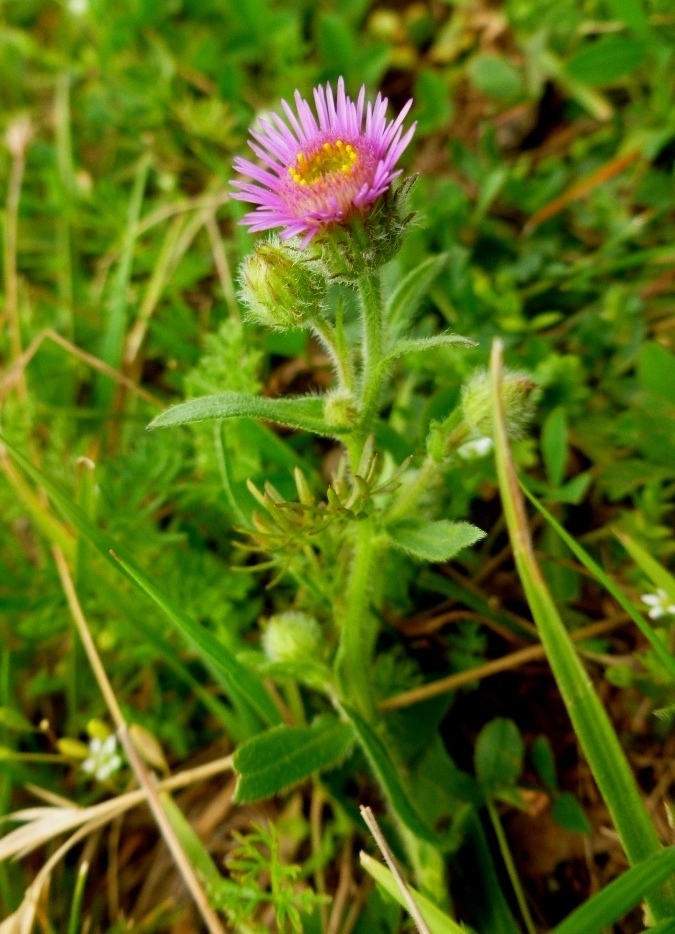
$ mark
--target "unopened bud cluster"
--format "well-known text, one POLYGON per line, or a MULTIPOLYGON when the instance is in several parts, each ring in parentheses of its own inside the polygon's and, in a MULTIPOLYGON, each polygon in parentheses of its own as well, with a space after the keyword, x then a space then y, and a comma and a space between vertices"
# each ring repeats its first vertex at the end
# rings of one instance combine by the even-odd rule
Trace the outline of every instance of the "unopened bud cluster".
MULTIPOLYGON (((534 414, 538 384, 527 374, 515 371, 505 370, 501 386, 507 430, 511 438, 519 437, 534 414)), ((493 433, 492 402, 493 389, 490 374, 485 370, 479 370, 462 388, 461 406, 464 419, 475 435, 491 437, 493 433)))
POLYGON ((251 318, 263 325, 278 330, 289 330, 294 328, 310 326, 311 322, 322 314, 325 303, 327 287, 325 276, 317 270, 309 258, 298 249, 275 238, 259 242, 242 265, 240 276, 240 296, 247 308, 251 318))
MULTIPOLYGON (((492 382, 488 371, 481 370, 476 372, 462 388, 460 405, 444 420, 432 424, 427 440, 427 450, 431 458, 438 462, 455 453, 476 456, 489 450, 489 441, 493 434, 492 403, 492 382)), ((502 390, 507 431, 512 440, 520 437, 527 424, 534 414, 539 386, 528 374, 506 370, 502 383, 502 390)))
POLYGON ((320 651, 321 639, 321 630, 315 618, 305 613, 296 611, 287 611, 270 618, 263 633, 262 642, 264 651, 269 661, 278 663, 289 662, 316 661, 320 651))

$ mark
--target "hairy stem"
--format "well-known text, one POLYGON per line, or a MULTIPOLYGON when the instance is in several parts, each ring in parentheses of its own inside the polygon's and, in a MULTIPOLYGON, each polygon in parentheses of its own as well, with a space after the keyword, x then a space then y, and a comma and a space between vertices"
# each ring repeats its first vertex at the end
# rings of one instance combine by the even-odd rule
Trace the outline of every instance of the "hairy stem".
POLYGON ((403 488, 389 510, 386 517, 388 522, 395 522, 406 518, 418 505, 430 488, 438 479, 442 465, 428 456, 424 461, 415 475, 403 488))
POLYGON ((371 518, 358 523, 356 542, 352 561, 336 662, 337 672, 343 697, 365 718, 372 723, 374 712, 374 707, 369 678, 370 665, 374 642, 373 633, 373 622, 369 606, 369 599, 372 587, 373 569, 375 554, 375 532, 371 518))
POLYGON ((383 319, 381 281, 378 272, 364 272, 359 281, 359 292, 362 306, 363 318, 363 372, 361 392, 362 411, 360 429, 362 435, 367 436, 370 432, 377 409, 383 378, 381 363, 383 351, 383 319))
POLYGON ((340 388, 344 388, 353 391, 354 385, 354 380, 351 362, 347 356, 343 355, 340 351, 337 338, 334 330, 330 323, 324 317, 318 316, 312 322, 312 329, 328 353, 335 368, 340 388))

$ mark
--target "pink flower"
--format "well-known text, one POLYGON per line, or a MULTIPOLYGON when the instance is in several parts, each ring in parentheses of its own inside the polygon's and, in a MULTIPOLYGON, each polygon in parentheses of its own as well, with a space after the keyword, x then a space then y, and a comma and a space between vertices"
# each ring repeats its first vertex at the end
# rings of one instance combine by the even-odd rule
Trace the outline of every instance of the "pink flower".
POLYGON ((412 138, 416 123, 403 136, 403 121, 412 104, 409 100, 395 120, 386 122, 387 99, 378 94, 374 103, 365 103, 365 87, 361 88, 357 101, 353 102, 345 93, 344 80, 339 78, 335 101, 331 85, 315 88, 313 92, 318 122, 308 103, 295 91, 295 113, 285 100, 282 104, 287 123, 275 113, 259 120, 260 130, 250 130, 254 141, 249 144, 264 166, 242 158, 235 159, 234 168, 252 181, 232 182, 238 191, 233 197, 258 206, 240 221, 253 232, 282 227, 281 239, 301 235, 303 248, 318 231, 331 224, 344 222, 353 212, 362 212, 385 192, 401 171, 395 169, 396 163, 412 138))

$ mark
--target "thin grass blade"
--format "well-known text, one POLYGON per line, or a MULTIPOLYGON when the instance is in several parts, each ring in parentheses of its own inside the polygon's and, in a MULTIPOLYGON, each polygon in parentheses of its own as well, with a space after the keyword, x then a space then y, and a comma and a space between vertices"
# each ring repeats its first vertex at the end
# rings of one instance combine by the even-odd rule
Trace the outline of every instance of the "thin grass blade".
MULTIPOLYGON (((495 340, 491 357, 494 438, 499 487, 517 569, 553 673, 573 726, 631 864, 636 864, 659 852, 661 846, 638 788, 606 711, 600 702, 578 657, 535 559, 523 501, 510 452, 501 390, 502 368, 502 343, 495 340)), ((675 884, 671 881, 649 896, 648 904, 655 920, 662 920, 675 913, 675 884)))

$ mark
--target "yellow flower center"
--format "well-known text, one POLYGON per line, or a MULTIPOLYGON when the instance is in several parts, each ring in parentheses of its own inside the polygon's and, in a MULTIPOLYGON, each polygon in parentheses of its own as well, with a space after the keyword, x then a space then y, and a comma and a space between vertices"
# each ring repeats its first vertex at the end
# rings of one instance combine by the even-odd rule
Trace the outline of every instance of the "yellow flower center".
POLYGON ((338 140, 334 143, 327 142, 316 152, 309 156, 301 152, 296 156, 296 164, 288 168, 289 173, 295 182, 300 185, 308 185, 320 180, 328 175, 336 173, 350 174, 358 158, 356 151, 350 144, 345 144, 342 140, 338 140))

